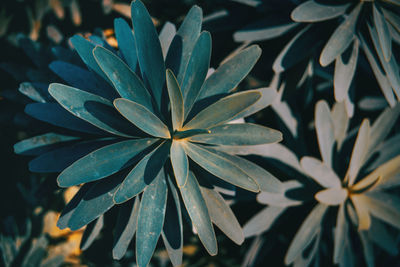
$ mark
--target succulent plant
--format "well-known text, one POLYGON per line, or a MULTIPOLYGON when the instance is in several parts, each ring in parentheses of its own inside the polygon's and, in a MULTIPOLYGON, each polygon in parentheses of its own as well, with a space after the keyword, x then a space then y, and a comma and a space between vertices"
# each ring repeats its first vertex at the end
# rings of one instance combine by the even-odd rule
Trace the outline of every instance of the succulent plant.
MULTIPOLYGON (((224 63, 206 79, 209 68, 211 51, 211 35, 207 32, 201 32, 202 10, 193 6, 178 30, 171 24, 167 24, 158 36, 150 17, 142 2, 136 0, 131 3, 133 31, 123 19, 115 20, 115 29, 119 52, 113 49, 104 42, 94 37, 89 41, 80 36, 71 37, 71 42, 88 69, 61 61, 52 62, 49 68, 71 86, 58 83, 50 84, 45 102, 28 104, 25 111, 35 118, 65 129, 24 140, 14 146, 17 153, 28 153, 40 155, 30 162, 30 170, 38 172, 62 172, 56 179, 61 188, 84 184, 64 210, 58 222, 59 227, 75 230, 87 225, 84 236, 88 240, 93 240, 101 230, 103 223, 103 214, 117 204, 120 208, 113 247, 113 258, 118 259, 123 257, 135 232, 137 264, 145 267, 149 262, 161 234, 173 265, 180 265, 182 260, 182 214, 189 214, 189 219, 206 249, 212 256, 218 252, 212 222, 236 243, 242 243, 244 238, 240 226, 230 208, 219 193, 214 189, 214 185, 226 187, 230 184, 255 192, 260 191, 281 192, 281 182, 258 165, 240 157, 219 151, 217 147, 228 145, 255 145, 278 142, 282 139, 280 132, 263 126, 248 123, 230 124, 229 121, 250 115, 270 104, 273 92, 268 88, 237 92, 232 92, 254 65, 261 53, 257 46, 252 46, 240 52, 224 63), (180 194, 186 209, 181 209, 180 194)), ((27 94, 38 101, 37 91, 31 90, 27 94)))
POLYGON ((398 254, 396 242, 390 233, 392 229, 387 228, 385 224, 399 229, 399 198, 394 190, 400 181, 400 149, 396 142, 400 138, 398 134, 385 141, 398 119, 400 112, 400 105, 385 109, 370 127, 369 119, 364 119, 358 131, 350 158, 346 155, 353 131, 346 133, 349 122, 343 104, 336 104, 331 112, 326 102, 322 100, 317 103, 315 111, 315 125, 319 149, 321 154, 322 160, 313 157, 305 156, 299 161, 294 153, 281 144, 274 144, 243 148, 226 147, 225 151, 242 155, 258 155, 277 160, 298 173, 294 175, 297 179, 284 182, 284 193, 260 192, 257 197, 258 202, 269 205, 244 224, 245 236, 259 235, 270 229, 275 222, 289 207, 304 208, 306 203, 317 202, 296 233, 285 256, 285 263, 304 266, 310 265, 317 260, 321 245, 330 239, 334 240, 333 253, 333 263, 342 266, 355 266, 358 261, 355 250, 356 239, 351 237, 353 233, 357 233, 361 242, 367 266, 374 266, 374 251, 371 244, 375 244, 392 255, 398 254), (298 179, 302 174, 307 180, 298 179))
POLYGON ((252 22, 234 33, 234 39, 239 42, 254 42, 273 39, 290 33, 294 34, 276 58, 272 68, 276 72, 282 72, 309 58, 314 62, 313 57, 317 57, 321 66, 326 67, 335 61, 334 74, 334 93, 336 102, 341 102, 346 99, 350 102, 349 92, 358 62, 362 66, 359 53, 361 47, 366 57, 385 98, 389 105, 393 107, 400 98, 399 86, 400 82, 399 70, 395 51, 392 47, 392 41, 398 44, 400 40, 399 15, 399 1, 366 1, 356 2, 348 0, 338 1, 316 0, 303 1, 295 7, 293 1, 287 1, 286 5, 271 7, 268 1, 235 1, 254 8, 265 15, 260 19, 252 22))

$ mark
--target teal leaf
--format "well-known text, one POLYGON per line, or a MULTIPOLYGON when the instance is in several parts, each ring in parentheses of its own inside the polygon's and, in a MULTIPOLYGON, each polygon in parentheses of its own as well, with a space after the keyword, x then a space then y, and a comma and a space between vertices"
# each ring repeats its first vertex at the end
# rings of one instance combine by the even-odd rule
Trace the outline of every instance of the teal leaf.
POLYGON ((103 216, 102 214, 99 218, 87 225, 87 226, 84 231, 80 244, 80 248, 83 252, 84 251, 90 247, 92 243, 93 243, 100 233, 101 229, 103 228, 104 222, 103 216))
POLYGON ((171 146, 171 150, 170 154, 171 162, 174 174, 178 187, 180 187, 184 186, 187 180, 188 175, 189 171, 189 164, 187 156, 181 143, 181 142, 174 140, 171 146))
POLYGON ((113 107, 111 102, 108 100, 99 96, 71 87, 65 85, 53 83, 49 87, 49 94, 56 99, 58 103, 68 111, 77 117, 86 121, 97 127, 110 133, 122 136, 130 136, 125 133, 126 129, 132 128, 124 119, 120 117, 113 107))
POLYGON ((261 98, 254 104, 250 106, 250 107, 233 118, 233 120, 241 118, 244 118, 254 114, 259 111, 271 105, 275 102, 276 104, 276 98, 278 97, 278 93, 274 88, 266 87, 264 88, 256 89, 252 90, 248 90, 245 92, 257 92, 261 93, 261 98))
POLYGON ((340 55, 343 53, 353 40, 355 36, 356 25, 359 14, 363 5, 362 2, 357 5, 344 21, 339 26, 333 33, 328 41, 325 45, 320 56, 320 64, 323 66, 327 66, 340 55))
POLYGON ((115 100, 114 101, 114 105, 117 109, 122 115, 136 126, 148 134, 156 137, 165 138, 170 138, 170 133, 168 127, 153 113, 141 104, 126 99, 120 98, 115 100))
POLYGON ((350 3, 345 4, 341 5, 337 4, 325 4, 312 0, 303 3, 298 6, 292 11, 291 16, 292 19, 297 22, 317 22, 332 19, 344 14, 350 5, 350 3))
POLYGON ((334 263, 338 264, 343 256, 346 244, 347 235, 349 234, 349 227, 346 216, 345 208, 345 204, 341 204, 339 208, 336 221, 336 226, 334 232, 334 254, 333 259, 334 263))
POLYGON ((178 84, 182 84, 187 65, 194 46, 200 34, 202 22, 202 9, 197 6, 193 6, 188 13, 185 18, 178 30, 171 44, 167 55, 166 60, 167 67, 171 69, 177 76, 178 84))
POLYGON ((367 204, 368 210, 372 215, 378 219, 387 223, 400 230, 400 200, 396 195, 377 191, 372 191, 367 194, 367 204))
POLYGON ((315 110, 315 125, 317 137, 319 148, 323 161, 328 167, 332 167, 332 158, 333 146, 335 141, 334 134, 334 127, 333 122, 328 104, 324 100, 320 100, 316 105, 315 110))
POLYGON ((174 75, 171 70, 167 69, 166 75, 168 94, 170 99, 171 113, 172 120, 173 130, 178 130, 182 127, 184 119, 184 105, 182 92, 178 83, 174 75))
POLYGON ((19 86, 18 91, 31 99, 36 102, 43 103, 45 103, 51 101, 51 98, 47 91, 48 87, 48 85, 47 84, 26 82, 23 82, 19 84, 19 86))
POLYGON ((372 222, 371 226, 368 232, 368 235, 371 240, 387 252, 392 256, 394 256, 398 254, 398 250, 395 238, 386 228, 386 227, 383 223, 376 219, 373 219, 372 222))
POLYGON ((169 190, 169 194, 167 198, 167 204, 162 236, 164 244, 167 250, 168 254, 173 266, 179 266, 182 264, 183 248, 183 233, 182 214, 180 200, 179 195, 175 186, 168 176, 169 190))
POLYGON ((125 20, 121 18, 114 19, 114 26, 115 34, 118 44, 118 48, 123 58, 132 71, 136 72, 138 64, 138 55, 137 57, 135 38, 132 30, 128 24, 125 20))
POLYGON ((151 89, 152 94, 159 109, 161 108, 162 97, 162 93, 165 81, 165 66, 161 47, 155 27, 147 10, 140 0, 134 0, 131 4, 131 15, 134 32, 136 46, 138 57, 142 77, 148 89, 151 89))
POLYGON ((122 203, 130 199, 143 191, 159 174, 163 170, 162 168, 164 164, 167 159, 170 149, 169 142, 163 142, 156 148, 137 163, 137 164, 126 177, 118 189, 114 196, 114 201, 118 204, 122 203))
POLYGON ((341 180, 334 171, 334 170, 325 163, 315 158, 306 156, 301 159, 300 163, 302 168, 304 172, 308 175, 316 182, 325 188, 341 188, 341 180))
POLYGON ((139 210, 137 226, 136 249, 136 253, 137 263, 139 267, 144 267, 148 265, 155 249, 157 242, 162 230, 164 221, 167 199, 167 189, 166 178, 163 171, 161 171, 151 184, 144 190, 139 210))
POLYGON ((183 201, 187 210, 193 225, 196 230, 201 241, 210 255, 217 255, 217 242, 212 224, 208 210, 204 199, 201 192, 200 187, 193 173, 189 172, 188 180, 184 187, 181 187, 180 189, 183 201))
POLYGON ((260 99, 261 95, 259 92, 241 92, 223 98, 199 112, 194 118, 184 125, 183 130, 194 129, 205 129, 213 127, 224 123, 230 120, 242 112, 255 103, 260 99))
POLYGON ((159 34, 159 38, 161 46, 163 53, 164 58, 166 58, 167 54, 168 51, 172 41, 176 34, 176 28, 174 24, 167 21, 164 25, 159 34))
POLYGON ((218 69, 209 76, 206 80, 203 85, 200 92, 199 99, 202 99, 214 95, 227 93, 232 91, 247 75, 254 66, 261 54, 261 48, 257 45, 253 45, 240 52, 217 68, 218 69))
POLYGON ((209 32, 202 32, 199 37, 194 47, 187 65, 184 77, 181 84, 181 87, 184 100, 184 107, 185 117, 188 115, 192 107, 196 101, 198 97, 203 84, 209 69, 211 54, 211 36, 209 32))
POLYGON ((359 235, 363 250, 364 259, 367 267, 373 267, 375 266, 374 261, 375 263, 374 251, 373 244, 370 239, 369 241, 368 235, 369 234, 365 231, 359 231, 359 235))
POLYGON ((190 158, 206 170, 212 174, 227 182, 253 192, 259 192, 259 187, 255 181, 247 174, 241 169, 231 161, 217 154, 216 151, 212 151, 212 150, 203 146, 193 144, 189 142, 185 142, 184 147, 185 151, 190 158))
POLYGON ((210 133, 195 135, 188 138, 189 141, 209 144, 220 145, 230 145, 234 146, 251 145, 256 145, 270 143, 274 143, 278 142, 282 140, 282 135, 279 131, 266 127, 259 125, 247 123, 233 124, 225 124, 214 127, 209 129, 210 133))
POLYGON ((142 82, 132 70, 117 56, 108 50, 102 47, 97 46, 93 51, 94 56, 99 65, 110 80, 121 97, 126 99, 131 100, 142 105, 154 113, 151 96, 147 90, 144 86, 142 82))
POLYGON ((95 44, 87 40, 83 37, 79 35, 74 35, 74 36, 70 38, 70 40, 75 49, 83 61, 87 66, 101 77, 105 79, 103 80, 109 81, 106 76, 98 65, 93 55, 92 51, 95 47, 95 44))
POLYGON ((233 37, 236 42, 251 42, 269 40, 283 35, 290 31, 299 25, 298 23, 288 22, 286 20, 283 22, 277 22, 268 18, 268 19, 261 21, 257 21, 246 26, 238 31, 234 33, 233 37))
POLYGON ((133 164, 135 156, 154 143, 157 139, 141 139, 137 140, 133 140, 123 141, 103 147, 94 151, 73 163, 72 165, 67 168, 58 176, 57 181, 60 187, 67 187, 101 179, 117 172, 133 164))
POLYGON ((110 209, 110 208, 114 206, 113 195, 121 181, 123 177, 119 174, 108 178, 97 182, 92 186, 79 203, 74 210, 68 222, 68 226, 72 231, 77 230, 93 221, 110 209))
POLYGON ((26 139, 19 142, 14 145, 14 152, 18 154, 30 154, 35 151, 39 150, 44 149, 47 147, 53 147, 61 143, 62 144, 66 142, 74 141, 79 139, 81 138, 77 137, 65 135, 54 133, 49 133, 37 136, 26 139))
POLYGON ((192 129, 190 130, 182 131, 178 131, 174 132, 173 137, 176 140, 188 138, 192 136, 202 134, 206 134, 210 133, 210 131, 205 129, 192 129))
POLYGON ((138 213, 140 202, 138 197, 133 201, 132 199, 130 202, 120 206, 120 209, 118 215, 114 236, 112 255, 113 253, 113 259, 119 260, 123 258, 134 235, 136 230, 138 217, 138 213))
POLYGON ((335 62, 334 81, 334 94, 336 102, 341 102, 345 100, 348 94, 349 89, 354 76, 357 64, 359 48, 359 42, 356 38, 353 42, 353 46, 348 48, 348 51, 350 48, 351 53, 347 60, 343 60, 347 51, 340 56, 337 57, 335 62))
POLYGON ((243 227, 243 231, 244 235, 246 238, 259 235, 269 230, 274 223, 279 217, 286 209, 286 207, 267 206, 269 207, 264 208, 249 220, 243 227))
POLYGON ((377 32, 379 39, 380 47, 381 45, 383 55, 386 62, 389 62, 392 55, 392 47, 391 43, 392 41, 390 32, 385 18, 382 12, 376 3, 374 3, 373 6, 373 19, 377 32))
POLYGON ((318 233, 321 227, 321 223, 328 206, 321 204, 317 204, 303 222, 293 239, 287 252, 284 260, 287 265, 291 264, 307 247, 318 233))
POLYGON ((200 187, 212 222, 233 241, 239 245, 243 243, 244 239, 244 235, 241 227, 234 214, 231 209, 220 194, 215 190, 204 187, 200 187))

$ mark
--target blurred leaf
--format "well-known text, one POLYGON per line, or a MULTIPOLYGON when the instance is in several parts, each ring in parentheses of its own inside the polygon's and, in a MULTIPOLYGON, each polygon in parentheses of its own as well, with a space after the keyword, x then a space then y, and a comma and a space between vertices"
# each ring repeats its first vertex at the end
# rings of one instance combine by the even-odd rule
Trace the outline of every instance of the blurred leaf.
POLYGON ((346 188, 337 187, 333 187, 333 188, 324 189, 324 190, 318 192, 315 196, 316 199, 321 203, 327 205, 333 205, 331 206, 339 205, 344 202, 347 198, 348 196, 348 192, 346 188))
POLYGON ((330 166, 329 168, 326 163, 319 160, 315 158, 306 156, 301 159, 300 163, 305 173, 309 175, 313 180, 325 188, 341 188, 341 180, 330 166))
POLYGON ((344 14, 350 5, 350 3, 345 4, 341 5, 339 4, 335 5, 329 4, 325 4, 312 0, 303 3, 299 5, 292 11, 291 16, 292 19, 297 22, 317 22, 332 19, 344 14))
POLYGON ((332 167, 332 158, 333 146, 335 141, 334 136, 334 127, 329 107, 326 101, 321 100, 317 102, 315 109, 315 125, 318 143, 320 152, 324 163, 330 168, 332 167))
POLYGON ((373 4, 373 19, 378 35, 381 48, 386 62, 389 62, 390 59, 392 54, 391 37, 387 23, 382 12, 377 4, 373 4))
POLYGON ((92 222, 88 225, 87 226, 82 237, 82 239, 80 245, 80 249, 84 251, 85 250, 89 248, 90 246, 98 236, 100 232, 103 227, 104 223, 103 215, 101 215, 96 221, 92 222))
POLYGON ((269 207, 264 208, 249 220, 243 227, 243 231, 244 235, 246 238, 259 235, 266 231, 270 229, 273 224, 279 217, 282 213, 286 211, 286 207, 267 206, 269 207))

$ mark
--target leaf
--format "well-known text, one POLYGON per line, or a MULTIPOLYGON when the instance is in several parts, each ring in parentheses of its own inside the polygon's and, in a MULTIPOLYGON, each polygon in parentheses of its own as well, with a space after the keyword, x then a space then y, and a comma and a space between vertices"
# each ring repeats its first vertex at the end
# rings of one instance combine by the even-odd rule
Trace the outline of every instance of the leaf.
POLYGON ((398 175, 400 172, 400 156, 396 156, 396 157, 392 159, 381 165, 376 169, 368 175, 362 179, 352 187, 355 190, 359 190, 366 187, 368 185, 379 177, 381 177, 378 183, 378 186, 384 185, 387 183, 392 183, 394 178, 395 179, 399 179, 398 175))
POLYGON ((195 5, 190 10, 187 14, 184 20, 178 30, 171 44, 167 54, 166 61, 167 67, 171 69, 173 73, 177 74, 177 78, 178 84, 182 84, 187 65, 189 61, 191 53, 200 34, 202 22, 202 9, 195 5))
POLYGON ((216 225, 234 242, 239 245, 244 242, 244 237, 242 229, 234 214, 229 206, 218 192, 213 189, 211 189, 204 187, 200 187, 204 199, 212 222, 216 225))
POLYGON ((74 35, 74 36, 70 38, 70 41, 82 60, 88 67, 88 68, 92 70, 105 80, 109 81, 106 76, 98 65, 93 55, 92 50, 95 48, 95 44, 87 40, 83 37, 79 35, 74 35))
POLYGON ((303 3, 299 5, 292 11, 291 16, 292 19, 297 22, 318 22, 327 20, 335 18, 344 14, 350 5, 350 3, 341 5, 333 4, 325 4, 311 0, 303 3))
POLYGON ((331 205, 333 206, 342 204, 346 200, 348 196, 348 192, 346 188, 339 188, 335 187, 333 188, 329 188, 318 192, 315 196, 316 199, 321 203, 327 205, 331 205))
POLYGON ((83 120, 75 116, 66 110, 57 103, 32 103, 25 106, 25 113, 34 118, 56 126, 79 132, 82 132, 91 134, 104 135, 106 132, 83 120))
POLYGON ((265 87, 266 88, 262 88, 253 90, 248 90, 245 92, 257 92, 261 93, 261 98, 254 104, 244 111, 238 114, 234 119, 243 118, 247 117, 254 114, 259 111, 260 111, 274 103, 278 95, 274 89, 273 88, 265 87))
POLYGON ((96 182, 88 191, 80 201, 74 210, 68 222, 68 226, 72 231, 77 230, 93 221, 114 206, 113 195, 121 181, 123 176, 116 174, 116 175, 100 181, 96 182))
POLYGON ((334 136, 334 127, 329 107, 327 103, 323 100, 321 100, 316 104, 315 111, 315 125, 318 143, 320 151, 323 161, 327 166, 327 167, 331 168, 332 164, 332 158, 333 146, 335 141, 334 136))
POLYGON ((26 139, 19 142, 14 145, 14 152, 17 154, 32 154, 36 154, 35 151, 46 150, 46 148, 50 148, 58 145, 67 143, 71 141, 75 141, 81 138, 77 137, 65 135, 54 133, 48 133, 41 135, 37 136, 26 139))
POLYGON ((375 219, 373 219, 369 230, 368 233, 369 238, 376 244, 382 248, 392 256, 394 256, 398 254, 398 250, 396 242, 394 236, 386 230, 386 226, 382 223, 379 221, 375 219))
POLYGON ((336 58, 343 53, 353 40, 355 36, 355 32, 357 20, 361 10, 363 3, 359 3, 352 11, 344 21, 337 28, 331 36, 327 43, 325 45, 321 53, 320 58, 320 64, 325 67, 331 63, 336 58))
POLYGON ((348 94, 350 86, 354 76, 357 64, 359 48, 359 40, 355 39, 352 47, 347 48, 351 53, 347 60, 344 60, 344 57, 347 51, 341 55, 337 57, 335 62, 334 81, 334 92, 336 102, 341 102, 345 100, 345 99, 348 94))
POLYGON ((347 130, 349 125, 349 117, 347 114, 346 110, 345 103, 341 102, 336 102, 333 106, 332 110, 331 111, 331 116, 334 127, 334 137, 337 144, 337 151, 339 151, 340 150, 345 139, 347 134, 347 130))
POLYGON ((176 34, 176 28, 174 24, 167 21, 164 25, 159 34, 159 38, 163 54, 164 58, 166 58, 167 54, 168 51, 172 41, 176 34))
POLYGON ((118 44, 118 48, 123 58, 127 64, 133 72, 137 72, 138 60, 138 55, 137 57, 135 38, 131 28, 125 20, 121 18, 114 19, 114 24, 115 36, 117 40, 118 44))
POLYGON ((304 156, 300 162, 301 166, 305 173, 309 175, 313 180, 325 188, 341 188, 341 181, 340 179, 331 167, 328 167, 327 164, 315 158, 304 156))
POLYGON ((126 204, 121 206, 119 211, 114 235, 113 248, 112 252, 113 256, 113 259, 118 260, 122 259, 125 254, 132 239, 134 235, 136 230, 138 217, 138 213, 140 202, 139 198, 137 197, 134 202, 133 200, 126 204))
POLYGON ((346 176, 348 180, 350 187, 354 183, 360 169, 365 161, 367 155, 369 144, 370 128, 370 124, 368 120, 364 119, 359 129, 356 141, 355 142, 350 160, 349 168, 348 168, 346 176))
POLYGON ((294 206, 301 205, 303 202, 299 200, 295 200, 290 198, 291 197, 286 196, 286 193, 290 192, 290 191, 303 188, 303 184, 295 180, 290 180, 282 183, 282 188, 281 192, 275 193, 271 192, 267 192, 263 190, 257 195, 257 202, 261 203, 262 204, 268 205, 276 207, 285 207, 283 208, 294 206))
POLYGON ((119 98, 114 101, 114 105, 119 112, 127 119, 132 123, 143 131, 150 135, 157 137, 169 139, 171 136, 168 128, 160 119, 144 106, 138 103, 123 98, 119 98))
POLYGON ((56 99, 58 103, 68 111, 77 117, 84 120, 101 129, 110 133, 122 136, 130 136, 125 133, 126 129, 129 129, 129 124, 120 117, 113 107, 111 102, 108 100, 99 96, 71 87, 54 83, 49 85, 49 94, 56 99))
POLYGON ((243 227, 243 231, 244 235, 246 238, 254 236, 257 236, 269 230, 282 213, 286 210, 286 207, 267 206, 269 207, 264 208, 249 220, 243 227))
POLYGON ((174 75, 171 70, 167 69, 166 76, 167 85, 168 93, 170 99, 171 111, 173 130, 178 130, 182 127, 184 120, 184 104, 182 92, 178 83, 174 75))
POLYGON ((392 55, 391 36, 388 25, 382 12, 378 6, 376 5, 378 4, 373 4, 373 20, 376 28, 379 39, 380 47, 381 45, 383 55, 386 62, 390 62, 389 61, 392 55))
POLYGON ((151 89, 152 94, 159 109, 161 108, 163 86, 165 82, 165 68, 163 56, 157 33, 150 16, 147 10, 141 1, 137 0, 131 1, 131 13, 132 23, 135 34, 134 34, 137 52, 139 56, 138 59, 142 76, 147 88, 151 89))
POLYGON ((210 75, 206 80, 203 85, 200 91, 199 99, 203 99, 210 96, 215 95, 227 93, 232 91, 247 75, 254 66, 259 58, 261 54, 261 48, 257 45, 253 45, 236 54, 236 55, 217 68, 217 70, 210 75))
POLYGON ((399 229, 400 227, 400 212, 399 208, 400 200, 396 196, 389 194, 381 192, 369 192, 366 200, 368 207, 369 212, 375 217, 399 229))
POLYGON ((358 219, 358 229, 359 231, 363 230, 367 230, 370 228, 371 222, 371 218, 369 212, 369 210, 368 197, 362 194, 351 194, 350 197, 355 209, 358 219))
POLYGON ((174 174, 178 187, 181 187, 185 185, 187 181, 189 170, 189 164, 187 156, 184 150, 183 146, 180 141, 173 140, 171 147, 170 158, 171 158, 171 162, 174 174))
POLYGON ((263 41, 268 40, 279 37, 285 34, 293 29, 298 26, 298 23, 288 22, 287 20, 281 21, 276 22, 275 17, 274 19, 269 18, 259 21, 254 22, 235 32, 233 36, 235 42, 248 42, 263 41))
POLYGON ((103 227, 104 223, 103 216, 101 215, 97 220, 89 224, 86 228, 83 234, 80 245, 80 250, 84 251, 90 247, 91 245, 95 240, 103 227))
POLYGON ((58 185, 61 187, 67 187, 101 179, 117 172, 133 164, 135 156, 154 143, 157 139, 140 139, 134 140, 123 141, 103 147, 94 151, 82 158, 76 161, 59 175, 57 179, 58 185))
POLYGON ((36 102, 44 103, 52 101, 51 100, 51 98, 47 91, 48 85, 43 83, 42 83, 41 83, 22 82, 19 86, 18 91, 31 99, 36 102))
POLYGON ((209 32, 202 32, 197 40, 192 52, 186 68, 185 74, 182 81, 181 86, 184 101, 184 108, 185 116, 186 118, 192 108, 198 97, 203 84, 209 69, 211 53, 211 36, 209 32))
POLYGON ((139 210, 137 226, 136 251, 137 263, 139 267, 148 265, 155 249, 157 242, 162 230, 164 221, 167 199, 167 191, 166 178, 163 171, 161 171, 151 184, 147 187, 143 193, 142 199, 139 210))
POLYGON ((175 266, 179 266, 182 264, 183 248, 183 235, 182 214, 180 200, 178 193, 175 187, 171 181, 168 176, 169 188, 169 194, 167 198, 167 204, 165 217, 162 234, 162 237, 169 256, 174 267, 175 266))
POLYGON ((168 156, 170 150, 169 143, 163 142, 157 147, 140 160, 137 164, 126 177, 119 187, 117 191, 114 196, 114 200, 118 205, 130 199, 143 191, 163 170, 163 166, 168 156))
POLYGON ((112 87, 110 86, 102 80, 98 79, 92 72, 70 63, 62 61, 54 61, 49 64, 49 68, 58 76, 68 84, 73 87, 78 88, 89 93, 95 94, 108 99, 113 99, 116 95, 112 87))
POLYGON ((282 184, 276 177, 267 171, 256 164, 250 161, 240 157, 233 155, 228 154, 208 147, 208 150, 227 160, 231 162, 249 176, 254 180, 259 187, 260 190, 263 191, 275 193, 281 193, 283 189, 282 184))
POLYGON ((206 170, 212 174, 230 183, 250 191, 255 192, 259 191, 259 187, 255 181, 248 175, 244 171, 237 167, 234 163, 219 155, 213 152, 209 149, 205 147, 198 145, 192 144, 189 142, 185 142, 184 147, 185 151, 190 158, 206 170))
POLYGON ((260 99, 261 95, 259 92, 241 92, 223 98, 218 101, 204 109, 200 112, 192 119, 184 125, 183 130, 194 129, 205 129, 213 127, 226 122, 242 112, 255 103, 260 99))
POLYGON ((205 201, 203 197, 198 183, 193 173, 189 172, 188 180, 184 187, 179 188, 181 192, 182 198, 191 220, 193 225, 197 232, 200 240, 210 255, 217 255, 217 243, 214 231, 208 210, 205 201))
POLYGON ((268 143, 273 143, 278 142, 282 140, 282 134, 278 131, 273 129, 258 125, 249 123, 242 123, 240 124, 226 124, 217 126, 209 129, 210 133, 195 135, 188 138, 189 141, 209 144, 220 145, 230 145, 234 146, 251 145, 256 145, 268 143))
POLYGON ((321 223, 328 206, 321 204, 317 204, 303 222, 292 241, 289 248, 284 260, 287 265, 293 262, 303 251, 312 241, 315 236, 319 231, 321 223))
POLYGON ((76 161, 90 153, 105 146, 115 143, 116 140, 107 138, 108 139, 98 139, 96 140, 79 142, 72 145, 66 146, 52 150, 43 154, 35 158, 29 162, 29 170, 33 172, 45 173, 54 172, 61 172, 72 164, 76 161))
POLYGON ((339 263, 341 258, 343 258, 343 254, 345 253, 346 242, 349 229, 348 223, 346 217, 345 208, 345 204, 341 204, 338 211, 334 233, 334 250, 333 261, 336 265, 337 264, 339 263))
POLYGON ((121 97, 135 102, 142 105, 154 113, 151 96, 147 90, 144 86, 142 82, 132 70, 118 57, 107 49, 97 46, 93 51, 94 56, 98 64, 113 84, 115 88, 121 97))

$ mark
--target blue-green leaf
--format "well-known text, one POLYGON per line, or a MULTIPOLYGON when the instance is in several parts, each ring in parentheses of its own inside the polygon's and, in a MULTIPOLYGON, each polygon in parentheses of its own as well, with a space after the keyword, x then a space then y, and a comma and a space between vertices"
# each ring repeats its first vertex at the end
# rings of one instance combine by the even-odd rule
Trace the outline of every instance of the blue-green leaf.
POLYGON ((176 28, 174 24, 170 22, 167 21, 164 25, 159 34, 159 38, 163 53, 164 58, 166 58, 167 54, 168 51, 172 41, 176 34, 176 28))
POLYGON ((326 66, 330 64, 336 57, 343 53, 353 40, 355 36, 356 25, 359 14, 363 5, 363 2, 360 2, 354 9, 345 20, 333 33, 323 49, 320 56, 320 63, 322 66, 326 66))
POLYGON ((160 145, 138 162, 138 163, 126 177, 118 189, 114 196, 114 201, 119 204, 128 200, 135 196, 144 190, 156 177, 163 169, 162 168, 168 156, 170 149, 170 142, 164 142, 160 145))
POLYGON ((189 169, 189 164, 187 156, 182 145, 180 141, 173 140, 171 147, 171 151, 170 154, 171 162, 174 174, 178 187, 180 187, 184 186, 187 180, 189 169))
POLYGON ((157 177, 144 191, 140 205, 137 226, 136 249, 136 253, 137 263, 139 267, 144 267, 148 265, 152 256, 163 227, 167 200, 167 189, 166 178, 162 170, 157 177))
POLYGON ((375 26, 379 39, 380 46, 381 46, 385 61, 389 63, 392 54, 391 35, 385 18, 382 12, 375 2, 373 5, 373 18, 375 26))
POLYGON ((171 44, 166 58, 167 66, 169 68, 177 75, 177 80, 179 84, 182 84, 183 79, 190 56, 192 52, 193 48, 200 33, 202 22, 202 10, 197 6, 193 6, 188 13, 185 18, 178 30, 171 44))
POLYGON ((67 187, 101 179, 119 171, 133 164, 135 156, 154 143, 158 139, 139 139, 137 140, 133 140, 123 141, 103 147, 89 154, 75 162, 60 174, 57 179, 59 186, 63 187, 67 187))
POLYGON ((331 19, 339 16, 344 14, 350 5, 350 3, 345 4, 341 5, 337 4, 325 4, 311 0, 301 4, 294 9, 291 14, 291 18, 297 22, 317 22, 331 19))
POLYGON ((204 187, 200 187, 202 192, 203 197, 206 203, 208 211, 212 222, 216 225, 234 242, 239 245, 243 243, 244 239, 244 235, 241 227, 231 209, 220 194, 215 190, 204 187))
POLYGON ((258 125, 249 123, 225 124, 214 127, 209 129, 210 133, 195 135, 187 139, 194 142, 218 145, 230 145, 234 146, 249 145, 256 145, 270 143, 274 143, 278 142, 282 140, 282 136, 281 132, 273 129, 258 125))
POLYGON ((95 44, 87 40, 83 37, 79 35, 74 35, 74 36, 70 38, 70 40, 75 49, 85 64, 96 73, 101 77, 102 77, 107 81, 109 81, 106 76, 98 65, 93 55, 92 51, 95 47, 95 44))
POLYGON ((198 97, 209 68, 211 53, 211 36, 209 32, 202 32, 199 37, 192 51, 191 56, 187 65, 186 70, 181 86, 183 96, 184 100, 184 107, 185 117, 188 115, 193 105, 196 101, 198 97))
POLYGON ((178 83, 174 75, 171 70, 168 69, 166 73, 167 87, 170 100, 171 112, 173 130, 178 130, 182 127, 184 119, 184 105, 182 92, 178 83))
POLYGON ((291 21, 287 21, 287 18, 283 18, 281 14, 278 18, 273 17, 272 19, 268 17, 262 20, 259 20, 246 26, 238 31, 234 33, 233 37, 236 42, 251 42, 269 40, 281 36, 285 34, 300 24, 291 21))
POLYGON ((162 93, 165 81, 165 68, 163 56, 157 33, 150 16, 146 8, 140 0, 134 0, 131 4, 131 15, 134 32, 136 46, 138 57, 142 77, 146 85, 151 91, 158 107, 161 108, 162 97, 162 93))
POLYGON ((205 129, 219 125, 224 123, 230 120, 248 108, 259 100, 262 95, 258 92, 241 92, 223 98, 199 112, 194 118, 184 125, 183 130, 194 129, 205 129))
POLYGON ((233 90, 247 75, 253 67, 259 58, 261 54, 261 48, 257 45, 253 45, 241 51, 233 57, 217 68, 218 69, 209 76, 206 80, 203 85, 200 92, 199 99, 202 99, 214 95, 222 94, 227 93, 233 90))
POLYGON ((133 201, 132 199, 130 202, 120 206, 117 222, 115 230, 113 248, 112 252, 113 254, 113 259, 120 260, 124 256, 133 237, 136 230, 138 217, 138 213, 140 202, 139 198, 137 198, 133 201))
POLYGON ((208 210, 205 201, 203 197, 198 183, 193 173, 189 172, 188 180, 184 187, 180 187, 182 198, 191 220, 199 236, 201 242, 202 242, 209 254, 213 255, 217 255, 217 243, 214 231, 208 210))
POLYGON ((48 84, 44 83, 40 83, 22 82, 19 86, 18 91, 31 99, 36 102, 43 103, 49 102, 53 100, 52 99, 47 90, 48 88, 48 84))
POLYGON ((148 134, 153 136, 167 139, 170 138, 170 133, 168 127, 153 113, 144 106, 140 104, 123 98, 118 99, 114 100, 114 104, 117 109, 122 115, 136 126, 148 134))
POLYGON ((344 250, 346 245, 346 241, 348 233, 349 226, 346 217, 345 208, 345 204, 341 204, 339 208, 336 221, 336 225, 334 233, 334 254, 333 259, 334 263, 338 264, 343 256, 344 250))
POLYGON ((122 136, 129 136, 124 132, 132 127, 124 119, 119 116, 117 111, 113 108, 112 103, 108 100, 99 96, 71 87, 65 85, 53 83, 49 87, 49 92, 57 101, 62 106, 68 111, 79 118, 84 120, 92 124, 97 127, 110 133, 122 136))
POLYGON ((92 243, 93 243, 103 227, 104 223, 103 215, 101 215, 97 220, 92 222, 88 225, 84 231, 80 244, 80 249, 83 251, 89 248, 92 243))
POLYGON ((74 210, 68 222, 68 226, 72 231, 79 229, 84 226, 88 224, 103 214, 107 211, 114 206, 113 197, 113 193, 115 192, 123 177, 119 174, 109 177, 94 184, 84 196, 74 210))
POLYGON ((193 144, 189 142, 185 142, 183 145, 185 151, 190 158, 206 170, 212 174, 230 183, 250 191, 255 192, 259 192, 259 187, 255 181, 247 174, 235 164, 231 161, 221 156, 207 148, 203 146, 193 144))
POLYGON ((37 136, 26 139, 19 142, 14 145, 14 152, 18 154, 30 154, 35 151, 45 149, 49 147, 53 147, 66 142, 73 141, 80 139, 79 137, 65 135, 54 133, 49 133, 37 136))
POLYGON ((136 72, 138 64, 138 58, 136 50, 136 45, 134 35, 131 28, 125 20, 121 18, 114 19, 114 28, 119 50, 128 66, 135 72, 136 72))

